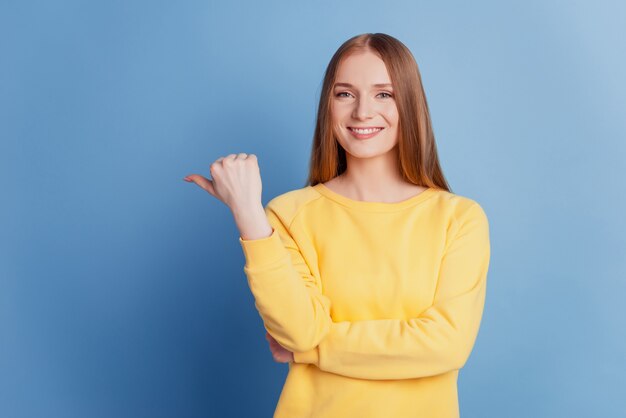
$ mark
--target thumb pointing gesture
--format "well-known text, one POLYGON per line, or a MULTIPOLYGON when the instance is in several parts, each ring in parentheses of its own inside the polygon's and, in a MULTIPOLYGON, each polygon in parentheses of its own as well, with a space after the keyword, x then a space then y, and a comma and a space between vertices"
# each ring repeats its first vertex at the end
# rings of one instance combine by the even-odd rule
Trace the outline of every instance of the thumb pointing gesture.
POLYGON ((203 176, 196 174, 192 174, 185 177, 184 180, 188 182, 194 182, 203 189, 213 196, 219 199, 216 193, 213 185, 213 181, 208 179, 203 176))
POLYGON ((212 179, 210 180, 198 174, 190 174, 183 179, 188 182, 193 182, 213 196, 224 203, 234 212, 247 211, 251 208, 262 207, 261 200, 261 194, 262 186, 259 167, 256 155, 244 153, 232 154, 219 158, 211 164, 210 171, 212 179))

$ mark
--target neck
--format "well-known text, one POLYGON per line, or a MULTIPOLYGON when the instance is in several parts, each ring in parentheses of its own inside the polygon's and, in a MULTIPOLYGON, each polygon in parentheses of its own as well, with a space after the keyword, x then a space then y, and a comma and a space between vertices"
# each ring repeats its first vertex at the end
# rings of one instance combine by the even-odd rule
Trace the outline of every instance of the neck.
POLYGON ((406 190, 407 182, 402 179, 399 168, 398 161, 398 151, 396 146, 392 151, 373 158, 354 158, 348 154, 346 155, 347 165, 346 171, 340 175, 337 179, 345 193, 351 198, 357 200, 370 201, 393 202, 398 200, 398 196, 403 194, 406 190))

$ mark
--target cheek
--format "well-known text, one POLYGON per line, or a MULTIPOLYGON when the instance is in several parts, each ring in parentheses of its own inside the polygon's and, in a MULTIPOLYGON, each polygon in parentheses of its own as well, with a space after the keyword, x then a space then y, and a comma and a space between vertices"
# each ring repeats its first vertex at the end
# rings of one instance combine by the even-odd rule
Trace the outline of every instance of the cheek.
POLYGON ((340 125, 343 118, 340 110, 336 108, 335 108, 330 111, 331 124, 332 126, 336 126, 340 125))
POLYGON ((341 141, 342 135, 340 123, 342 123, 336 119, 333 119, 333 122, 331 123, 331 127, 333 135, 337 141, 341 141))
POLYGON ((394 108, 392 109, 388 109, 388 111, 386 115, 386 119, 392 124, 394 128, 396 128, 398 124, 399 120, 399 115, 397 111, 398 110, 394 108))
POLYGON ((351 114, 351 110, 350 106, 346 106, 345 104, 339 104, 334 106, 333 107, 330 113, 332 118, 335 123, 339 123, 351 114))
POLYGON ((399 114, 395 103, 386 103, 378 108, 378 113, 384 117, 387 121, 393 125, 397 125, 399 118, 399 114))

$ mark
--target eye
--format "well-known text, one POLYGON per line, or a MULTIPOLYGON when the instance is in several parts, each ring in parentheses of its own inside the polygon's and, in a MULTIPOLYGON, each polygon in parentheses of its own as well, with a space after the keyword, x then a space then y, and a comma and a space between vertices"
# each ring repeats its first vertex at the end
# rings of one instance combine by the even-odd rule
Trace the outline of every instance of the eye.
POLYGON ((381 92, 381 93, 378 94, 381 95, 387 95, 387 97, 391 97, 393 96, 389 93, 385 92, 381 92))
POLYGON ((348 97, 346 96, 341 96, 344 94, 349 95, 349 93, 347 92, 340 92, 338 93, 334 96, 339 97, 348 97))

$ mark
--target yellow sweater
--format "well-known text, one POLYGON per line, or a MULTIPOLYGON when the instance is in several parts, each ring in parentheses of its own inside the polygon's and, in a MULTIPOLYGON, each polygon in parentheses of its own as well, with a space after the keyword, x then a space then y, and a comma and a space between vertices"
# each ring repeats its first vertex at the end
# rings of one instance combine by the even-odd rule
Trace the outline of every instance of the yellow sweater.
POLYGON ((488 220, 481 206, 474 200, 442 190, 430 188, 411 198, 397 203, 367 202, 350 199, 319 183, 279 195, 266 204, 265 212, 274 231, 269 237, 250 240, 239 238, 246 260, 244 270, 259 313, 266 329, 282 346, 295 353, 274 414, 274 418, 388 418, 446 418, 459 417, 457 385, 458 372, 467 361, 477 336, 483 311, 490 254, 488 220))

